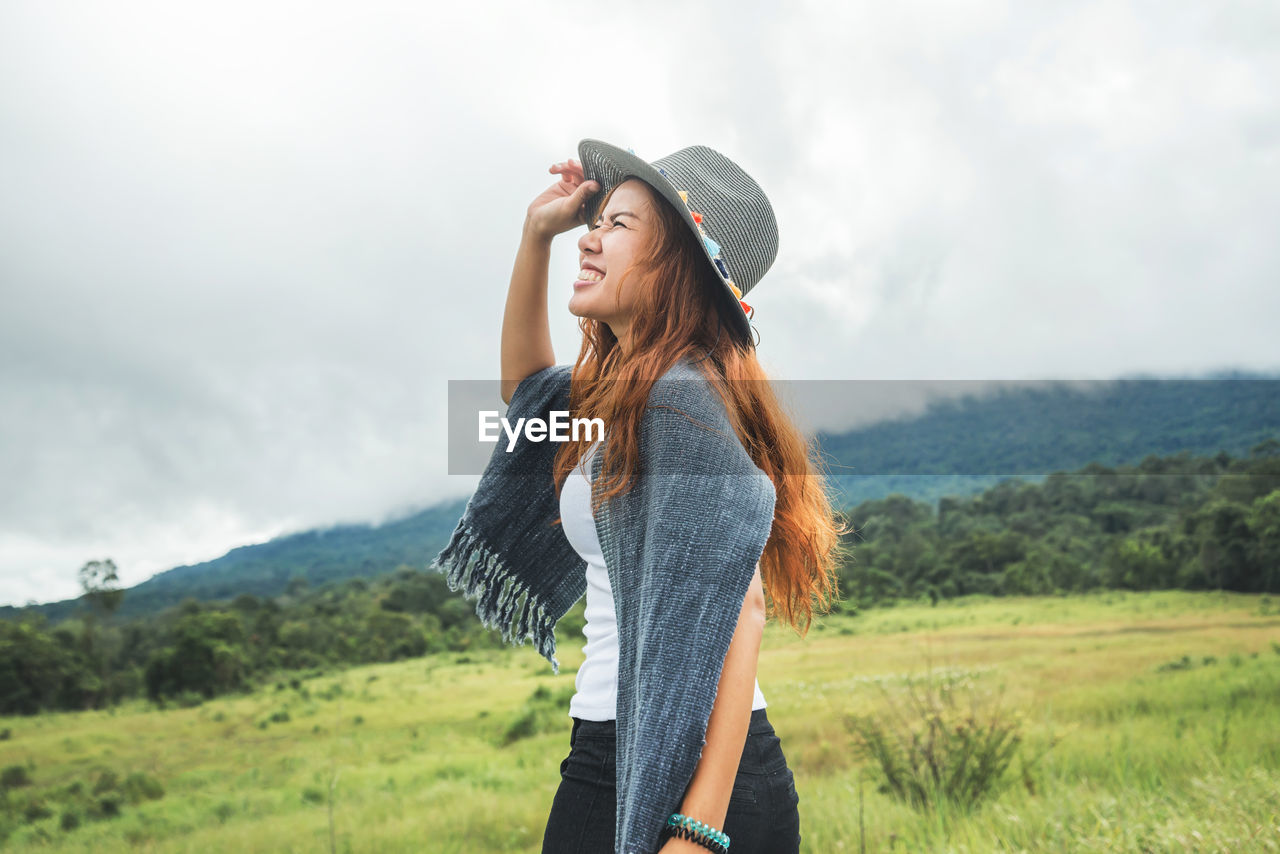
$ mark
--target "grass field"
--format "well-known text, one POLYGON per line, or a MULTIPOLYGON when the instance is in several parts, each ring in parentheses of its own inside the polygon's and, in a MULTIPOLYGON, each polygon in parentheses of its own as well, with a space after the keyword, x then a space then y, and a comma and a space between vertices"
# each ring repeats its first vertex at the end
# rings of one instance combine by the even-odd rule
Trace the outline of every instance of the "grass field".
MULTIPOLYGON (((772 624, 766 633, 759 674, 770 715, 797 778, 805 852, 831 852, 1152 851, 1280 851, 1280 604, 1259 596, 1163 592, 1054 598, 969 599, 825 617, 804 640, 772 624), (879 791, 878 769, 858 754, 845 716, 880 710, 906 678, 927 670, 967 674, 978 691, 999 691, 1003 710, 1023 716, 1022 756, 1043 755, 1024 775, 1015 761, 1008 787, 975 807, 917 810, 879 791)), ((559 677, 532 649, 444 655, 279 683, 249 696, 214 700, 194 708, 157 710, 140 701, 114 710, 0 719, 0 768, 25 765, 31 784, 10 789, 8 798, 43 798, 49 816, 19 823, 1 847, 69 852, 317 852, 402 852, 537 852, 568 741, 567 701, 581 656, 581 637, 561 640, 559 677), (163 784, 163 797, 124 804, 114 819, 85 819, 67 831, 57 793, 78 782, 89 791, 104 771, 143 772, 163 784)))

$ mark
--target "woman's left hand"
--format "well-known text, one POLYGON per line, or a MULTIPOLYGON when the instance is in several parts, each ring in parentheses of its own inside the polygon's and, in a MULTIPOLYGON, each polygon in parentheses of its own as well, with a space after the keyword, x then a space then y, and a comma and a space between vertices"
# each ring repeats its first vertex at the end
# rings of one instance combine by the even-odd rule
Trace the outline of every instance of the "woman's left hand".
POLYGON ((553 164, 548 171, 560 176, 559 181, 540 194, 528 207, 526 215, 526 227, 531 227, 535 233, 549 240, 559 234, 585 224, 585 201, 600 188, 599 182, 586 180, 582 165, 570 158, 567 162, 553 164))

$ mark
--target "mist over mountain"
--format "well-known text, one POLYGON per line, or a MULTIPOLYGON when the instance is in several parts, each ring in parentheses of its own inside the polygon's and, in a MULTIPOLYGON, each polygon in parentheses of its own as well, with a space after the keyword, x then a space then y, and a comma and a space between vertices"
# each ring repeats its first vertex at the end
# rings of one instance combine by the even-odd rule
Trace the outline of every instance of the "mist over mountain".
MULTIPOLYGON (((1280 435, 1280 377, 1232 371, 1185 379, 1130 378, 1082 387, 1060 383, 1005 390, 991 396, 936 402, 919 416, 884 421, 841 433, 816 434, 838 503, 845 508, 895 493, 935 503, 944 496, 973 495, 1010 476, 1038 482, 1050 473, 1076 471, 1088 466, 1136 465, 1149 456, 1244 456, 1280 435)), ((423 569, 449 538, 466 504, 455 499, 380 525, 345 524, 286 535, 261 544, 238 547, 214 560, 169 569, 129 589, 118 614, 123 618, 154 613, 187 599, 220 600, 243 594, 270 597, 298 584, 314 587, 351 578, 375 578, 402 566, 423 569)), ((77 598, 32 606, 54 621, 83 607, 77 598)), ((3 606, 0 616, 11 617, 25 609, 3 606)))

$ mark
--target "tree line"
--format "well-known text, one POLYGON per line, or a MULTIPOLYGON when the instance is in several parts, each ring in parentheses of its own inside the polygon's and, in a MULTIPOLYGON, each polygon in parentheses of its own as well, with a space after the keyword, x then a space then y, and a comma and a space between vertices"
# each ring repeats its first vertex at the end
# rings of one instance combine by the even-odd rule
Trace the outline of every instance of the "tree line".
POLYGON ((448 588, 442 575, 403 566, 378 579, 350 579, 312 589, 303 577, 294 578, 285 593, 270 598, 244 593, 229 601, 201 602, 190 599, 153 617, 111 621, 96 609, 51 625, 38 611, 13 620, 0 620, 0 714, 32 714, 46 710, 99 708, 142 695, 154 701, 190 704, 231 691, 246 690, 285 671, 394 661, 439 652, 501 647, 501 636, 482 627, 471 604, 448 588))
POLYGON ((849 555, 839 573, 844 608, 868 607, 903 598, 936 600, 969 594, 1006 595, 1062 594, 1107 588, 1146 590, 1171 588, 1266 593, 1280 592, 1280 443, 1270 440, 1255 446, 1247 458, 1170 456, 1147 458, 1137 466, 1110 467, 1093 464, 1076 473, 1054 473, 1037 484, 1010 479, 969 498, 942 498, 936 507, 898 495, 861 503, 851 514, 856 529, 847 542, 849 555))
MULTIPOLYGON (((1137 466, 1089 466, 1076 473, 1056 473, 1037 483, 1009 479, 973 497, 942 499, 936 506, 900 495, 864 502, 847 512, 853 531, 846 537, 839 577, 842 610, 872 607, 904 599, 940 599, 973 594, 1006 595, 1059 594, 1109 588, 1140 590, 1171 588, 1280 593, 1280 443, 1268 441, 1255 446, 1248 457, 1149 457, 1137 466)), ((471 603, 449 589, 441 575, 406 565, 374 579, 349 579, 313 588, 299 576, 278 596, 242 595, 204 603, 190 599, 153 617, 122 619, 115 615, 125 591, 117 590, 114 564, 94 561, 81 570, 84 608, 80 615, 53 623, 35 609, 0 623, 0 714, 33 714, 44 710, 97 708, 140 695, 157 702, 195 703, 207 697, 250 688, 285 671, 392 661, 437 652, 503 647, 500 634, 482 627, 471 603)), ((576 638, 584 625, 581 600, 556 628, 565 638, 576 638)))

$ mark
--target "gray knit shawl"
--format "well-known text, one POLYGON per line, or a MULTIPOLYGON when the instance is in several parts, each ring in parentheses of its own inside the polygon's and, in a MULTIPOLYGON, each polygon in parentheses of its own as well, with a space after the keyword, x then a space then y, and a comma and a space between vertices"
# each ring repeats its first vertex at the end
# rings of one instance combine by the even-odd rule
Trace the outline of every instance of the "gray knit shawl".
MULTIPOLYGON (((607 501, 595 521, 613 593, 618 632, 616 853, 653 854, 668 815, 678 811, 701 754, 722 668, 755 567, 771 532, 776 492, 770 478, 754 464, 733 431, 720 398, 689 360, 681 360, 653 385, 639 431, 640 466, 629 494, 607 501)), ((585 564, 554 520, 560 517, 551 468, 558 444, 522 438, 510 453, 500 440, 448 544, 431 565, 446 574, 449 586, 477 600, 477 613, 486 626, 501 629, 506 642, 522 645, 529 637, 557 671, 554 625, 586 591, 585 564)), ((558 364, 524 378, 512 396, 506 418, 548 418, 550 410, 568 410, 571 366, 558 364)), ((593 482, 599 477, 603 453, 593 455, 593 482)))

